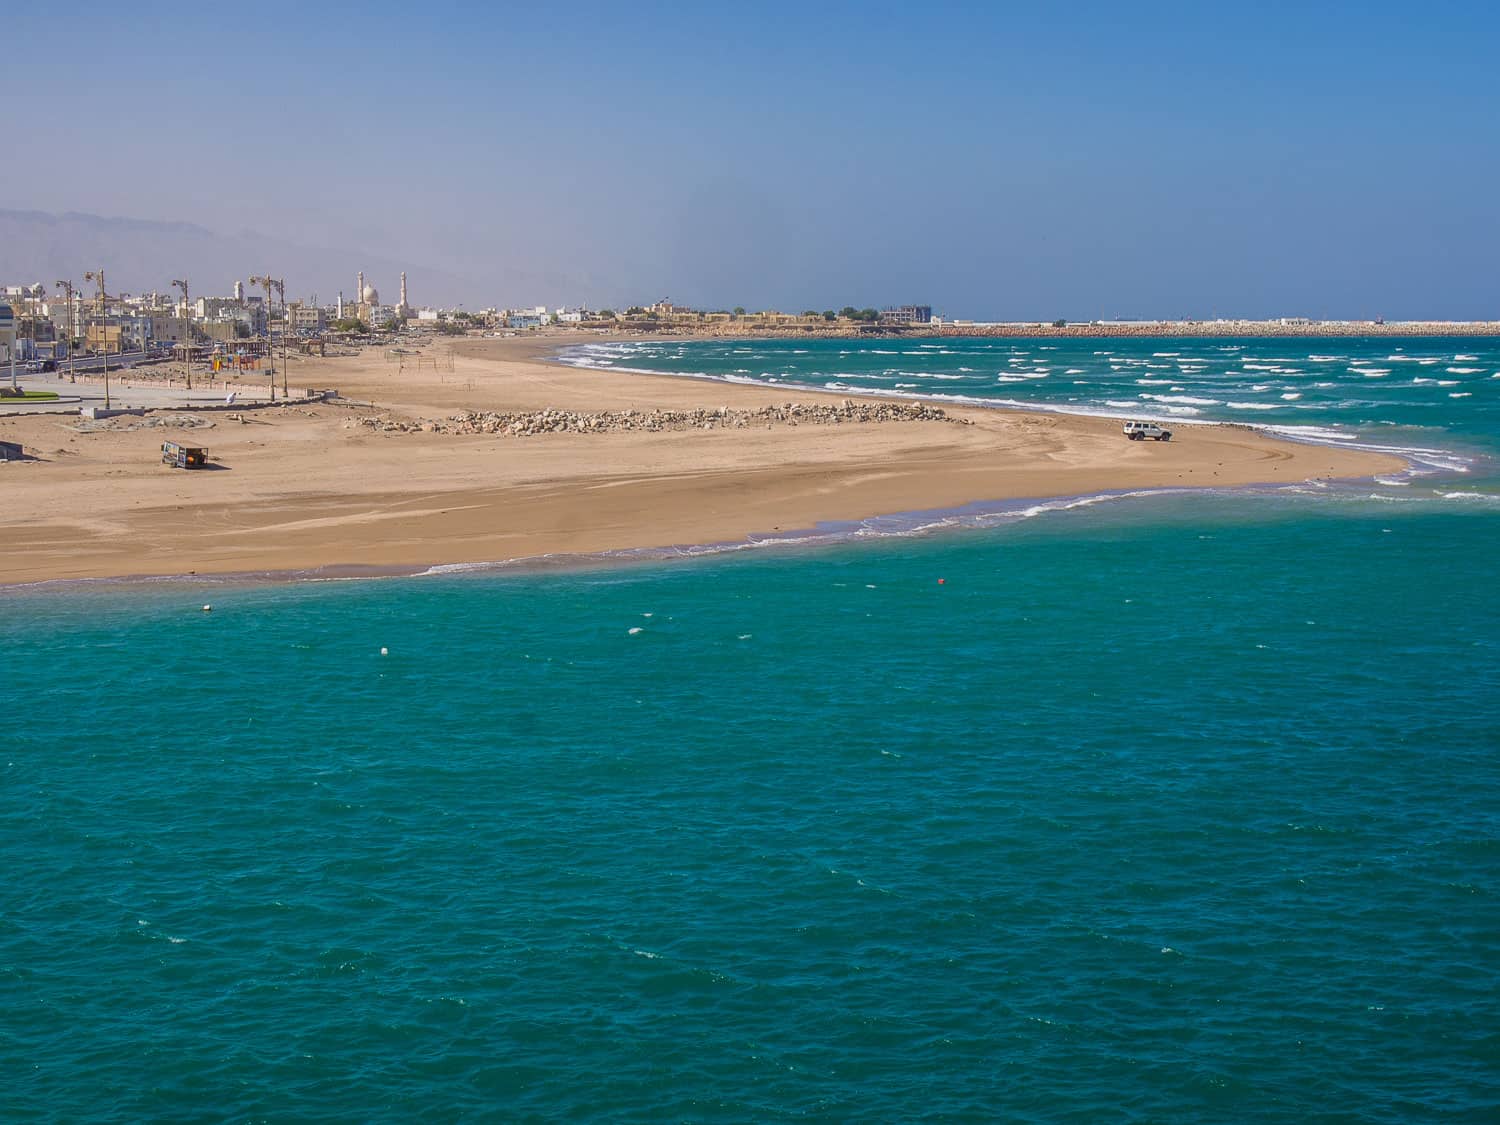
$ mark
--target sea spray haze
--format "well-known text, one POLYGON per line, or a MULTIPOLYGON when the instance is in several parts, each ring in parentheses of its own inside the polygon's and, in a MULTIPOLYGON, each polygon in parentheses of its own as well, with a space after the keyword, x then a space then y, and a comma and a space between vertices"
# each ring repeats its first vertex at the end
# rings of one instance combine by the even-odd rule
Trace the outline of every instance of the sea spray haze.
POLYGON ((5 597, 0 622, 10 708, 0 792, 0 975, 5 991, 0 1113, 9 1120, 914 1119, 1482 1120, 1500 1098, 1496 958, 1500 951, 1500 614, 1492 589, 1496 515, 1484 502, 1405 503, 1280 494, 1135 498, 962 533, 574 573, 215 588, 207 615, 200 586, 80 587, 5 597))

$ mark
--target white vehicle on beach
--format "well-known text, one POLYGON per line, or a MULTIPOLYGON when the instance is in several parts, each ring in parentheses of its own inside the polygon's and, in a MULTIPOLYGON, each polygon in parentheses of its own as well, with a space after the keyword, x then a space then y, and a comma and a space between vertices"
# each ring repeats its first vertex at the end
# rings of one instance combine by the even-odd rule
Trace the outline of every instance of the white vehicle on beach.
POLYGON ((1131 440, 1144 440, 1148 438, 1159 441, 1170 441, 1172 436, 1171 431, 1165 429, 1155 422, 1130 420, 1123 423, 1123 433, 1131 440))

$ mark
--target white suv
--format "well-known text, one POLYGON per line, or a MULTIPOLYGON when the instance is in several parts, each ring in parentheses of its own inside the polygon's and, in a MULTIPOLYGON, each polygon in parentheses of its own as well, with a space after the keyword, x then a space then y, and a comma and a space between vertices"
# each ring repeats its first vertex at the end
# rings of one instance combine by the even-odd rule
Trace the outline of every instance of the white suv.
POLYGON ((1143 440, 1149 438, 1159 441, 1170 441, 1173 434, 1156 423, 1145 421, 1124 421, 1123 426, 1123 433, 1131 440, 1143 440))

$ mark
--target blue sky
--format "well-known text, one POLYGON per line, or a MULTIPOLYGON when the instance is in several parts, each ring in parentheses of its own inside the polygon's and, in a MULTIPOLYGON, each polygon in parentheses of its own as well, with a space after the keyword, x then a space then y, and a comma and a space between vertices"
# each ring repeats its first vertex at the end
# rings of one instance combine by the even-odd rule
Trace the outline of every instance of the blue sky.
POLYGON ((0 206, 187 221, 232 234, 244 229, 428 263, 475 281, 468 304, 671 299, 699 305, 790 308, 928 302, 953 315, 985 318, 1254 315, 1500 316, 1500 222, 1493 202, 1500 179, 1500 104, 1494 60, 1500 20, 1491 4, 673 4, 463 5, 444 3, 285 4, 235 6, 160 4, 7 5, 7 83, 23 141, 0 167, 0 206), (45 144, 55 138, 78 150, 59 170, 45 144))

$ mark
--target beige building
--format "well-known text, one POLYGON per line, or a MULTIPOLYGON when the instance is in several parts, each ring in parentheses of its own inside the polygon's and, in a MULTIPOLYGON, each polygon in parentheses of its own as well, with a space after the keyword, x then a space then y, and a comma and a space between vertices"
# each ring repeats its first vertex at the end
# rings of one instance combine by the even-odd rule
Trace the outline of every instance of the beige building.
POLYGON ((93 321, 86 326, 85 341, 87 349, 96 353, 102 352, 117 353, 121 351, 121 329, 119 325, 103 325, 93 321))
POLYGON ((325 310, 318 306, 294 304, 289 306, 287 310, 290 327, 293 331, 302 332, 306 331, 319 332, 326 330, 328 323, 325 310))

